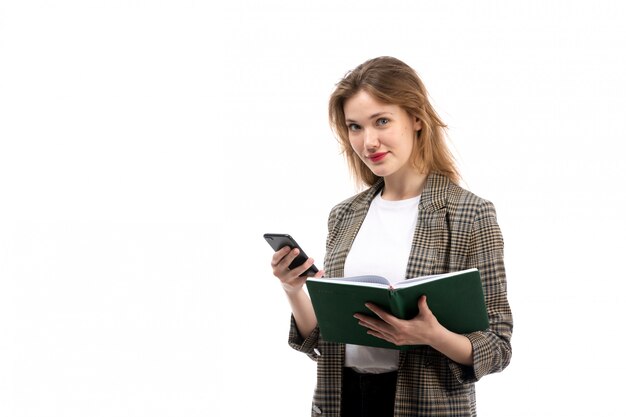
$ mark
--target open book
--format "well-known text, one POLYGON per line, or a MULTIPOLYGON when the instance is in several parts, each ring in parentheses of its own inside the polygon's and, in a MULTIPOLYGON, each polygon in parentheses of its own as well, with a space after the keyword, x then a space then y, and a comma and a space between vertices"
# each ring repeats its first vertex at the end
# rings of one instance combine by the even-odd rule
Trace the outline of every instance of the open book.
POLYGON ((374 316, 373 312, 365 307, 365 302, 371 302, 402 319, 411 319, 419 313, 417 303, 420 296, 426 295, 428 306, 440 323, 450 331, 461 334, 484 330, 489 326, 482 285, 479 272, 476 268, 436 275, 418 277, 405 280, 392 285, 385 277, 372 275, 337 278, 308 278, 306 282, 307 288, 312 301, 322 338, 327 341, 406 350, 412 346, 397 346, 376 337, 367 334, 367 329, 359 325, 357 319, 353 317, 356 312, 374 316))

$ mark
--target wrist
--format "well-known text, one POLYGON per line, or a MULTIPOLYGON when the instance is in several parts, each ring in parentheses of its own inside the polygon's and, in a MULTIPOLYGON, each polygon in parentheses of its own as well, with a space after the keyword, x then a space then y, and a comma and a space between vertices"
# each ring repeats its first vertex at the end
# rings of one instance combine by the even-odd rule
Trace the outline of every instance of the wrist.
POLYGON ((304 291, 302 287, 302 286, 293 287, 292 285, 284 284, 282 286, 285 293, 289 298, 295 298, 299 297, 300 293, 303 293, 304 291))
POLYGON ((473 363, 473 348, 470 339, 463 335, 452 332, 442 327, 442 329, 433 334, 432 344, 429 345, 453 361, 463 365, 471 366, 473 363))
POLYGON ((452 333, 440 324, 438 322, 437 325, 433 327, 428 337, 427 344, 433 348, 437 350, 446 344, 446 341, 452 333))

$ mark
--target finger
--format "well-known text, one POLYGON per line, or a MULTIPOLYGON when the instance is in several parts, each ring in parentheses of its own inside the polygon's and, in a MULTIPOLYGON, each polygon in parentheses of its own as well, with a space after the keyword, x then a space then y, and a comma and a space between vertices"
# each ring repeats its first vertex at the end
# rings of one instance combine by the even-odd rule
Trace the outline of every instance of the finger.
POLYGON ((368 329, 374 330, 378 330, 379 326, 377 325, 377 321, 380 321, 379 320, 357 314, 353 315, 358 321, 359 325, 368 329))
POLYGON ((352 316, 359 320, 358 324, 364 327, 382 332, 390 326, 389 324, 380 319, 358 313, 357 313, 352 316))
POLYGON ((363 320, 359 320, 358 324, 367 329, 367 333, 380 338, 390 341, 393 337, 391 332, 392 330, 388 324, 382 325, 379 324, 383 322, 378 321, 378 323, 369 321, 367 322, 363 320))
POLYGON ((395 317, 376 305, 371 303, 366 303, 365 306, 369 309, 375 314, 382 320, 386 322, 390 323, 395 317))
POLYGON ((285 250, 286 254, 281 258, 276 263, 274 268, 282 271, 289 270, 289 266, 294 259, 295 259, 299 252, 297 248, 292 249, 288 247, 285 247, 281 249, 281 251, 285 250))
POLYGON ((274 253, 272 257, 271 265, 272 267, 276 267, 287 254, 289 253, 290 249, 287 245, 274 253))
POLYGON ((359 320, 359 324, 364 326, 368 326, 368 328, 371 324, 371 317, 358 313, 357 313, 352 316, 358 320, 359 320))
POLYGON ((324 277, 325 273, 325 270, 320 270, 313 276, 316 278, 320 278, 324 277))
POLYGON ((314 264, 314 259, 312 258, 307 258, 307 259, 303 264, 298 267, 294 268, 295 269, 291 270, 299 276, 305 273, 308 269, 308 268, 314 264))
POLYGON ((389 335, 379 332, 372 330, 368 330, 367 333, 372 336, 376 337, 395 344, 393 340, 389 335))
POLYGON ((281 264, 286 264, 287 267, 291 264, 293 260, 297 257, 300 252, 298 248, 294 248, 289 251, 289 253, 281 260, 281 264))

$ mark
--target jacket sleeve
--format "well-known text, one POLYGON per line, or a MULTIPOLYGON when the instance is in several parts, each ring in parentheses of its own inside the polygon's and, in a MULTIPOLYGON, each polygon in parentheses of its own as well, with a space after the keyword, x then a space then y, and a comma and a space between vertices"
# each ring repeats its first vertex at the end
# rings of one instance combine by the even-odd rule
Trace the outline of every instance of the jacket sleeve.
POLYGON ((507 298, 507 290, 506 277, 503 256, 503 241, 500 229, 497 223, 495 209, 492 203, 484 200, 477 212, 470 234, 468 254, 468 267, 477 267, 481 276, 489 320, 489 330, 465 334, 471 342, 473 350, 473 366, 463 366, 451 361, 450 366, 455 377, 462 383, 475 382, 485 375, 501 371, 509 364, 512 355, 511 340, 513 325, 512 314, 507 298))
POLYGON ((296 323, 292 314, 288 342, 289 346, 298 351, 304 353, 316 362, 319 355, 319 351, 317 348, 320 333, 318 325, 305 340, 300 334, 297 329, 296 323))
MULTIPOLYGON (((305 340, 299 332, 294 318, 292 314, 288 340, 288 344, 295 350, 305 353, 313 360, 317 360, 320 351, 317 349, 320 337, 320 333, 319 326, 316 326, 310 335, 305 340)), ((329 252, 333 240, 332 236, 337 220, 339 209, 339 205, 331 210, 328 220, 328 233, 326 241, 326 251, 329 252)))

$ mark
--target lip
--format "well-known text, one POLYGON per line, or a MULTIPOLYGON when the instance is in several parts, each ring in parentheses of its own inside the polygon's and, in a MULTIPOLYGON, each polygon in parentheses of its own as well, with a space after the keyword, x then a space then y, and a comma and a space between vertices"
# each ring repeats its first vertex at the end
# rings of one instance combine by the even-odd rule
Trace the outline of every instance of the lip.
POLYGON ((378 162, 382 160, 388 153, 389 152, 381 152, 373 154, 367 156, 367 158, 371 160, 373 162, 378 162))

